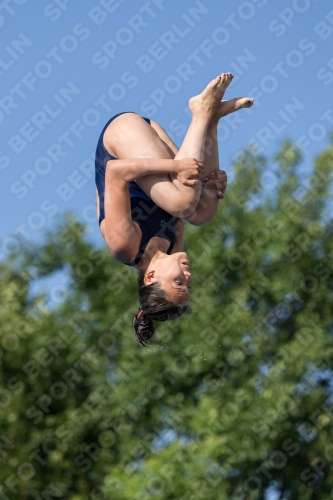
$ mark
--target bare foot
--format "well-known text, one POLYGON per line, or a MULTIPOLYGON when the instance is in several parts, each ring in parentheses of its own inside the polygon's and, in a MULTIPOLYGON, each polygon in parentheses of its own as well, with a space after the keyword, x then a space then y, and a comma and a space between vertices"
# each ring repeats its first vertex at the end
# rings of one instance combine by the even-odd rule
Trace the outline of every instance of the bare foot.
POLYGON ((232 80, 233 76, 231 73, 224 73, 220 76, 219 76, 209 83, 202 93, 198 95, 191 98, 189 102, 189 106, 191 111, 193 115, 198 116, 211 117, 217 109, 217 107, 221 104, 221 100, 228 86, 232 80))
POLYGON ((250 108, 254 102, 253 98, 246 97, 244 98, 236 98, 229 100, 222 101, 217 108, 213 116, 212 117, 212 121, 217 121, 221 118, 240 109, 245 108, 250 108))

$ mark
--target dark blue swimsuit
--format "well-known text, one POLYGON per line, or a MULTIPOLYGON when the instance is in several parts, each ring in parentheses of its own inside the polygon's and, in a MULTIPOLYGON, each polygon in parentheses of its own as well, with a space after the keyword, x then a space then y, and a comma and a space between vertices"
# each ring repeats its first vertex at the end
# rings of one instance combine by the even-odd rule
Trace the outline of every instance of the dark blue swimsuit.
MULTIPOLYGON (((167 253, 170 254, 174 246, 176 238, 176 218, 172 216, 155 204, 142 190, 135 181, 128 182, 131 204, 131 212, 132 220, 138 224, 142 232, 142 238, 140 244, 139 251, 133 262, 124 264, 131 266, 136 265, 140 260, 150 239, 155 236, 161 237, 171 242, 167 253)), ((106 165, 109 160, 118 160, 108 152, 104 146, 103 141, 104 132, 112 121, 123 113, 119 113, 111 118, 104 127, 98 141, 95 158, 95 179, 99 197, 100 205, 100 211, 99 224, 105 218, 104 203, 105 181, 105 173, 106 165)), ((150 124, 148 117, 143 119, 150 124)))

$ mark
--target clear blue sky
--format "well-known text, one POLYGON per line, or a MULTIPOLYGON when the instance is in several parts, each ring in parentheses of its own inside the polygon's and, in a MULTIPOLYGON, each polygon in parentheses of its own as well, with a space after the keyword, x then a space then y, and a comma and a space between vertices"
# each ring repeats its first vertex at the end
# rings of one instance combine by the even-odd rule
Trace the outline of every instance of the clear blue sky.
POLYGON ((230 71, 236 76, 225 98, 247 95, 257 98, 254 107, 224 120, 220 128, 220 164, 232 176, 231 162, 236 153, 248 143, 255 141, 265 155, 272 156, 285 137, 290 137, 301 145, 305 152, 304 180, 308 174, 312 156, 327 145, 329 131, 333 129, 333 6, 329 0, 234 1, 156 0, 147 1, 109 0, 75 2, 71 0, 55 0, 49 3, 24 0, 6 0, 0 4, 0 27, 1 33, 0 66, 1 87, 0 106, 1 144, 0 148, 1 206, 0 256, 4 256, 18 231, 31 241, 37 240, 43 228, 50 227, 58 214, 70 209, 89 226, 92 240, 98 245, 103 244, 94 215, 95 193, 92 159, 98 137, 105 123, 112 115, 122 111, 134 111, 158 121, 173 137, 176 143, 180 145, 189 122, 187 107, 188 98, 201 91, 208 81, 220 73, 230 71))

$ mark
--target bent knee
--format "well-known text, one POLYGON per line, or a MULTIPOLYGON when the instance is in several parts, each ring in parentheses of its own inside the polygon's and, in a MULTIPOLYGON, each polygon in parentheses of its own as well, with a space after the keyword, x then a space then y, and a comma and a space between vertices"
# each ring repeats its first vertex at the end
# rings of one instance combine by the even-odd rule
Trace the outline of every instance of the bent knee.
POLYGON ((195 212, 197 211, 195 209, 190 215, 185 218, 188 223, 195 226, 201 226, 206 224, 210 222, 214 218, 213 216, 199 215, 195 212))
POLYGON ((171 196, 168 198, 151 196, 152 200, 160 207, 171 215, 175 217, 184 219, 187 217, 189 217, 196 208, 198 202, 191 199, 186 200, 184 199, 180 199, 176 196, 171 196))
POLYGON ((200 198, 200 191, 193 190, 186 193, 179 193, 177 200, 175 203, 175 210, 177 213, 177 217, 181 218, 185 218, 190 216, 196 209, 200 198))
MULTIPOLYGON (((192 187, 185 186, 175 179, 171 182, 157 182, 149 189, 145 190, 145 191, 157 205, 170 214, 178 218, 186 218, 195 210, 200 199, 201 191, 201 186, 197 185, 192 187)), ((139 180, 139 185, 144 185, 144 178, 139 180)))

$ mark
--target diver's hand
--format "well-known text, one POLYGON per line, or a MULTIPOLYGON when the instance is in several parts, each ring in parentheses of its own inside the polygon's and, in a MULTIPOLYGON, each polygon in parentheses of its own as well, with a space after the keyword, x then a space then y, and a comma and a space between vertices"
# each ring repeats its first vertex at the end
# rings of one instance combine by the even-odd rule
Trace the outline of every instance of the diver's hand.
POLYGON ((227 186, 227 175, 225 171, 221 170, 211 172, 207 177, 205 177, 202 182, 202 187, 205 189, 213 189, 217 190, 217 195, 219 199, 223 199, 227 186))
POLYGON ((202 161, 194 158, 187 158, 179 160, 174 160, 174 161, 176 167, 175 171, 177 178, 183 185, 188 186, 193 186, 198 183, 198 180, 203 178, 204 172, 204 165, 202 161))

